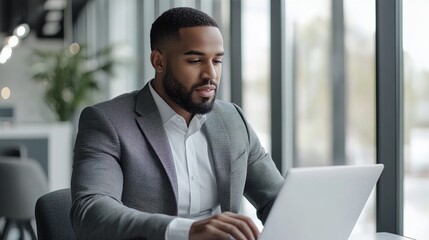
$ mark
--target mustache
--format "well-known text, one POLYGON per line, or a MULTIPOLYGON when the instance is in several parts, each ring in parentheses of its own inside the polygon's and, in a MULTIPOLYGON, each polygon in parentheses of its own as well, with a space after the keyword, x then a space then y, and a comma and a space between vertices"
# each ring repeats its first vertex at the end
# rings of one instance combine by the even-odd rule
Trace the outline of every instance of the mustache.
POLYGON ((218 84, 218 83, 213 80, 206 80, 208 81, 203 81, 192 86, 192 90, 195 90, 197 88, 209 85, 212 85, 216 87, 217 90, 218 84))

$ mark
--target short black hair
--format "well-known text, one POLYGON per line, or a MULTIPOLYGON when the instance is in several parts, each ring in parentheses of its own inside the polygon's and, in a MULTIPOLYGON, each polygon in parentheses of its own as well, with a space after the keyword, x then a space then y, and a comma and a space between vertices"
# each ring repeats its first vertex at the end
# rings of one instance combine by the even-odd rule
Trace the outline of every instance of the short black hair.
POLYGON ((219 28, 219 27, 215 20, 207 14, 203 12, 193 8, 185 7, 178 7, 176 8, 172 8, 166 11, 155 20, 152 26, 150 33, 150 40, 151 50, 159 49, 162 43, 166 40, 171 39, 175 39, 179 38, 179 29, 188 27, 201 26, 211 26, 219 28))

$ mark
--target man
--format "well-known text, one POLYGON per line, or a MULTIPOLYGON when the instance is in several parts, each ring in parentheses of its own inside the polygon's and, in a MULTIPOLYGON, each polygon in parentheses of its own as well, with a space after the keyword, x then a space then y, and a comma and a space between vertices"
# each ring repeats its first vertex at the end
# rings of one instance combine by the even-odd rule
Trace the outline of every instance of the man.
POLYGON ((259 231, 249 218, 238 214, 243 193, 257 209, 258 217, 264 222, 283 181, 272 160, 262 147, 255 133, 245 120, 240 109, 235 105, 215 99, 221 76, 222 60, 224 53, 222 36, 216 22, 206 14, 192 8, 174 8, 165 12, 153 23, 151 31, 151 62, 155 70, 155 78, 138 91, 125 94, 114 99, 85 109, 81 115, 78 134, 75 145, 71 190, 73 201, 70 218, 78 239, 258 239, 259 231))

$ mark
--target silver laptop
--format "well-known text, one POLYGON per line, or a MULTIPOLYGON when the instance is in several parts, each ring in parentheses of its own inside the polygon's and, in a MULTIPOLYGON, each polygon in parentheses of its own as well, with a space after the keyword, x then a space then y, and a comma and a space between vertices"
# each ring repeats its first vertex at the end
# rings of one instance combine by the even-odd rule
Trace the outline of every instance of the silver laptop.
POLYGON ((376 183, 384 167, 381 163, 372 165, 356 166, 336 166, 301 168, 293 168, 287 171, 284 184, 277 198, 265 223, 265 226, 261 234, 260 240, 347 240, 349 237, 368 199, 370 194, 376 183))

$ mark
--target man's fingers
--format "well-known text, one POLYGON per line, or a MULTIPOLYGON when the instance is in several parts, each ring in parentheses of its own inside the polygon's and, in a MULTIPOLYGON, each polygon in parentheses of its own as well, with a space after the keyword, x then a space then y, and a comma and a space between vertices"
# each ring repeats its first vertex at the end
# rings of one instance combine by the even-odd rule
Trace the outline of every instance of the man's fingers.
POLYGON ((238 240, 248 240, 243 233, 241 233, 239 229, 232 225, 215 218, 211 218, 205 221, 195 222, 191 227, 189 239, 192 240, 210 239, 223 240, 237 239, 238 240), (231 235, 234 238, 230 238, 231 235))
MULTIPOLYGON (((210 234, 206 236, 211 236, 207 239, 227 240, 231 240, 230 236, 233 236, 222 230, 222 227, 218 224, 220 223, 216 223, 216 226, 212 225, 207 225, 206 227, 207 233, 209 233, 210 234)), ((196 239, 203 239, 203 237, 199 238, 196 239)), ((242 237, 241 239, 243 239, 242 237)))
POLYGON ((247 226, 249 226, 252 232, 255 237, 255 238, 259 237, 260 233, 258 228, 257 227, 254 223, 252 219, 246 216, 241 215, 230 212, 225 212, 224 214, 234 218, 239 219, 247 223, 247 226))
POLYGON ((256 226, 250 218, 240 215, 233 213, 226 212, 216 216, 215 219, 217 219, 228 224, 230 229, 222 229, 225 231, 230 234, 235 238, 238 239, 242 239, 241 236, 235 234, 237 229, 240 233, 244 234, 245 238, 250 240, 257 239, 259 235, 259 231, 256 226))
POLYGON ((259 236, 259 230, 250 218, 240 215, 233 213, 225 212, 212 217, 208 219, 196 222, 191 226, 190 235, 190 239, 212 239, 229 240, 233 239, 240 240, 256 240, 259 236))
POLYGON ((219 219, 213 219, 211 220, 210 220, 212 225, 216 227, 218 229, 222 231, 222 239, 227 239, 229 240, 228 235, 231 235, 234 239, 239 240, 252 240, 255 238, 250 237, 249 238, 245 232, 244 232, 242 228, 238 227, 234 224, 231 224, 230 222, 219 219))

